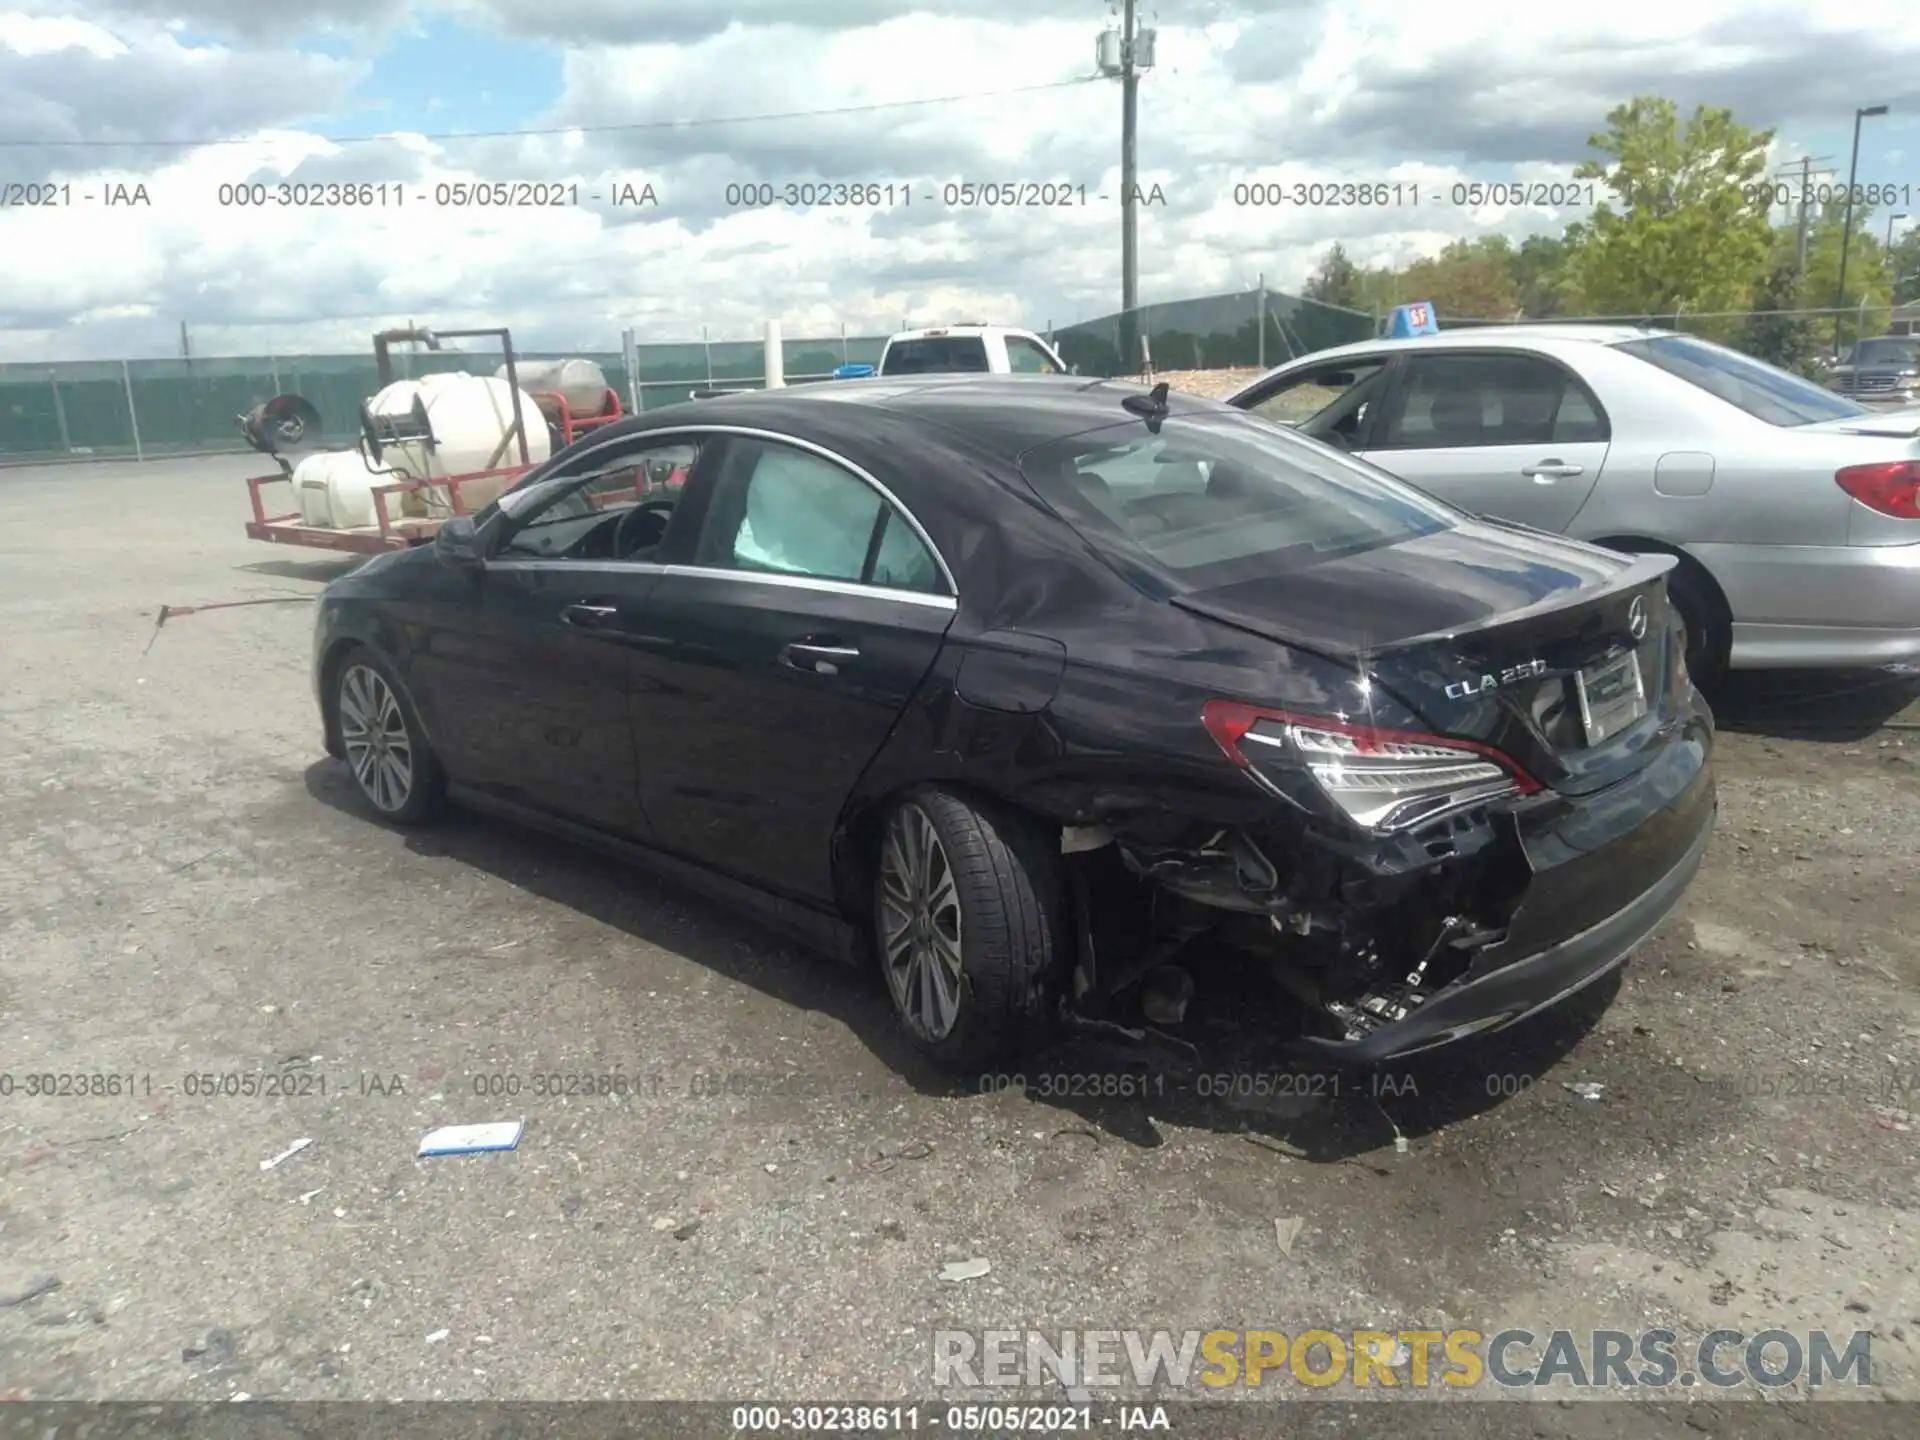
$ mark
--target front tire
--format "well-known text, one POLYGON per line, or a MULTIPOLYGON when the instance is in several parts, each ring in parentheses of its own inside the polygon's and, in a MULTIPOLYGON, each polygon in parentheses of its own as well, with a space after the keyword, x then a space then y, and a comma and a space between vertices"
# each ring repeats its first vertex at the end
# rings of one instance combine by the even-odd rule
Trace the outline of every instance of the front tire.
POLYGON ((897 1018, 916 1047, 945 1069, 973 1076, 1034 1046, 1045 1032, 1062 931, 1059 865, 1036 826, 1017 815, 978 805, 941 789, 917 789, 893 805, 882 824, 873 909, 876 949, 897 1018))
POLYGON ((421 825, 437 817, 445 796, 445 777, 409 695, 387 666, 365 649, 355 649, 337 669, 334 686, 335 710, 343 754, 360 794, 383 819, 405 826, 421 825))

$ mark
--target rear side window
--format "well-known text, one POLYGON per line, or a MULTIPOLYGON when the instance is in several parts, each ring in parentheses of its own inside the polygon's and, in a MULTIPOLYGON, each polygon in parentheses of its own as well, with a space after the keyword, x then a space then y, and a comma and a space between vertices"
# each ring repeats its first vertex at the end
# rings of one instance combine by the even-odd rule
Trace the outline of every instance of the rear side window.
POLYGON ((1021 336, 1009 336, 1005 339, 1010 371, 1016 374, 1052 374, 1059 373, 1057 366, 1042 348, 1031 340, 1021 336))
POLYGON ((1865 415, 1864 408, 1800 377, 1724 347, 1689 336, 1671 335, 1621 343, 1617 348, 1727 402, 1760 421, 1782 428, 1865 415))
POLYGON ((977 336, 946 336, 905 340, 889 345, 881 372, 886 375, 905 375, 935 373, 988 373, 989 365, 984 339, 977 336))
POLYGON ((1085 538, 1155 567, 1185 589, 1209 589, 1259 577, 1302 570, 1325 560, 1351 555, 1451 528, 1458 514, 1378 469, 1256 420, 1237 415, 1166 420, 1155 435, 1143 422, 1106 426, 1037 447, 1020 457, 1020 468, 1031 486, 1085 538))
POLYGON ((1542 357, 1518 354, 1427 354, 1408 357, 1401 388, 1389 407, 1378 449, 1431 449, 1480 446, 1561 444, 1608 440, 1609 428, 1596 399, 1570 373, 1542 357))
POLYGON ((696 551, 696 563, 707 566, 876 585, 929 593, 945 590, 936 561, 910 524, 873 487, 847 469, 809 451, 775 443, 745 442, 730 448, 696 551))

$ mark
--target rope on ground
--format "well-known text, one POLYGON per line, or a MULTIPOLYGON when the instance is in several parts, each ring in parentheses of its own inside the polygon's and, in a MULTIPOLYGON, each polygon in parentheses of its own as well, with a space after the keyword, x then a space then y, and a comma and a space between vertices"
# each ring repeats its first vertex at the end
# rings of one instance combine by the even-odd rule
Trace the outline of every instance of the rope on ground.
POLYGON ((162 605, 159 610, 153 632, 142 654, 149 652, 161 628, 172 618, 215 610, 245 606, 275 604, 311 603, 318 598, 315 594, 292 596, 276 596, 217 602, 188 606, 162 605))

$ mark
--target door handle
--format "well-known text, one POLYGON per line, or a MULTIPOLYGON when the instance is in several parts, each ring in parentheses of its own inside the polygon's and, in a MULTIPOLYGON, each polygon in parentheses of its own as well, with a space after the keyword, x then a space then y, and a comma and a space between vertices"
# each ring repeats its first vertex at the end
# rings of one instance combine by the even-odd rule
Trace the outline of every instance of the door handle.
POLYGON ((840 666, 859 659, 861 653, 857 648, 827 643, 793 642, 782 648, 779 659, 787 667, 814 673, 832 675, 838 673, 840 666))
POLYGON ((559 614, 563 623, 580 628, 591 628, 603 625, 618 615, 620 607, 604 604, 583 602, 566 606, 559 614))
POLYGON ((1534 465, 1521 467, 1520 473, 1535 480, 1539 484, 1550 484, 1554 479, 1576 477, 1583 473, 1583 466, 1567 464, 1556 459, 1548 459, 1534 465))

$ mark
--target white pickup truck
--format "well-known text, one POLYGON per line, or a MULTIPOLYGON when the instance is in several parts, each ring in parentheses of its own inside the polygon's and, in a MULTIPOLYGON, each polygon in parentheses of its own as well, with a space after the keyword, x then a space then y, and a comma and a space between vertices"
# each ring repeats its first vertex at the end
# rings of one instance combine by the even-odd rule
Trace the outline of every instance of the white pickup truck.
POLYGON ((900 332, 889 338, 876 369, 879 376, 957 373, 1014 374, 1067 374, 1071 371, 1058 354, 1037 335, 1022 329, 984 325, 962 325, 900 332))

